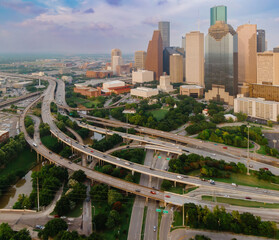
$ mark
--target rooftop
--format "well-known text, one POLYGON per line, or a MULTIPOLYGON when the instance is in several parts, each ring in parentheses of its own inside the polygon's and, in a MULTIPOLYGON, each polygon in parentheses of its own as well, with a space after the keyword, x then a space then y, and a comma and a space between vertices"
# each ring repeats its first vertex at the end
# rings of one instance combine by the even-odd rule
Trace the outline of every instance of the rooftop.
POLYGON ((138 90, 147 92, 156 90, 158 89, 144 87, 137 87, 136 89, 138 90))
POLYGON ((270 104, 275 104, 279 105, 279 102, 274 101, 270 101, 266 100, 263 98, 258 98, 242 97, 239 97, 235 98, 243 101, 248 101, 246 102, 251 101, 253 101, 261 103, 270 104))
POLYGON ((183 85, 179 87, 182 87, 180 88, 193 89, 202 89, 203 87, 196 85, 183 85))

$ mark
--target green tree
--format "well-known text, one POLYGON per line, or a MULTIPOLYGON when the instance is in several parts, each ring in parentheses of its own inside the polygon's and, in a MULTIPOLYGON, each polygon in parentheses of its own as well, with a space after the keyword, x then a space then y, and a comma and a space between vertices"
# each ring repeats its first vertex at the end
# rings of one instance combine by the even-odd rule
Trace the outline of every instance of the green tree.
POLYGON ((13 235, 14 235, 13 231, 10 226, 6 223, 2 223, 1 225, 0 223, 0 239, 3 240, 8 240, 12 239, 13 235))
POLYGON ((119 201, 121 201, 123 198, 122 194, 117 191, 113 189, 110 189, 108 192, 108 203, 110 206, 116 202, 119 201))
POLYGON ((30 126, 26 128, 27 133, 32 137, 33 137, 34 133, 34 127, 35 126, 31 125, 30 126))
POLYGON ((29 232, 26 228, 25 228, 21 230, 16 233, 15 234, 11 240, 30 240, 32 239, 29 232))
POLYGON ((86 180, 86 176, 83 170, 77 170, 79 171, 75 171, 71 177, 73 179, 74 179, 79 182, 84 182, 86 180))
POLYGON ((163 180, 161 186, 162 190, 166 190, 167 191, 172 187, 172 183, 168 180, 163 180))
POLYGON ((120 220, 120 216, 118 212, 115 210, 111 210, 109 213, 108 218, 106 223, 106 227, 110 229, 111 229, 118 225, 120 220))
POLYGON ((67 230, 68 228, 68 226, 66 222, 62 219, 58 218, 55 218, 51 220, 46 224, 44 229, 39 233, 39 237, 43 237, 44 239, 48 239, 48 237, 55 237, 60 231, 67 230))
POLYGON ((67 196, 62 196, 57 202, 54 210, 59 216, 63 216, 68 214, 71 209, 70 206, 70 201, 67 196))

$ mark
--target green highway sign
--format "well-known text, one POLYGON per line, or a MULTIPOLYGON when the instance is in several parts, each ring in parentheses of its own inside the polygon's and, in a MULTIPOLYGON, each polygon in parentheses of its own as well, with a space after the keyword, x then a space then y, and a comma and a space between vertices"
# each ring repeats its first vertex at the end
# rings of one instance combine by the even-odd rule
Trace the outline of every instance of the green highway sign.
POLYGON ((170 158, 167 158, 165 159, 170 160, 170 158))
POLYGON ((163 210, 163 213, 167 214, 169 212, 167 210, 163 210))
POLYGON ((161 156, 158 156, 159 159, 161 159, 161 156))
POLYGON ((156 212, 161 212, 161 209, 156 209, 156 212))

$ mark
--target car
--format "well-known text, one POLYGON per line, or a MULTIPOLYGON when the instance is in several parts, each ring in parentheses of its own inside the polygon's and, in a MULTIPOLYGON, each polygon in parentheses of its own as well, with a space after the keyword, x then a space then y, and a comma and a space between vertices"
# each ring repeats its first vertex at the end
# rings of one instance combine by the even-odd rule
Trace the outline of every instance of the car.
POLYGON ((223 149, 227 149, 227 147, 223 147, 223 149))
POLYGON ((232 183, 232 186, 237 187, 238 185, 236 183, 232 183))
POLYGON ((150 191, 151 194, 156 194, 156 192, 154 191, 150 191))
POLYGON ((217 155, 213 153, 212 156, 216 156, 217 155))
POLYGON ((183 177, 179 175, 176 177, 179 179, 183 179, 183 177))
POLYGON ((62 155, 60 158, 61 159, 63 159, 62 155))
POLYGON ((215 181, 211 179, 209 181, 210 184, 215 185, 215 181))
POLYGON ((41 225, 37 225, 36 224, 35 229, 43 230, 45 227, 41 225))
POLYGON ((124 164, 130 166, 131 164, 129 162, 125 162, 124 164))
POLYGON ((60 218, 60 216, 58 215, 54 215, 54 218, 60 218))
POLYGON ((245 197, 245 199, 251 200, 253 198, 249 197, 245 197))
POLYGON ((116 160, 120 160, 120 158, 116 158, 116 160))
POLYGON ((72 162, 70 161, 67 163, 72 164, 72 162))
POLYGON ((63 219, 66 219, 66 216, 62 216, 59 218, 63 219))
POLYGON ((170 196, 169 195, 165 195, 166 198, 170 198, 170 196))
POLYGON ((262 168, 267 171, 270 169, 268 168, 262 168))
POLYGON ((50 152, 49 150, 49 154, 52 154, 51 150, 50 152))
POLYGON ((87 197, 86 200, 86 202, 90 202, 90 197, 87 197))
POLYGON ((140 190, 138 189, 134 190, 137 192, 140 192, 140 190))
POLYGON ((126 148, 130 148, 130 146, 126 146, 126 148))
POLYGON ((249 165, 249 168, 253 168, 253 165, 249 165))
POLYGON ((153 228, 154 233, 157 229, 157 227, 155 225, 153 228))
POLYGON ((107 158, 107 156, 105 155, 102 156, 105 158, 107 158))
POLYGON ((201 178, 201 181, 206 181, 206 179, 205 178, 201 178))
POLYGON ((75 143, 78 144, 77 140, 75 143))
POLYGON ((150 167, 150 170, 154 170, 154 168, 150 167))
POLYGON ((166 168, 164 168, 165 171, 169 171, 168 170, 167 166, 166 168))
POLYGON ((95 151, 91 150, 91 154, 92 153, 95 151))

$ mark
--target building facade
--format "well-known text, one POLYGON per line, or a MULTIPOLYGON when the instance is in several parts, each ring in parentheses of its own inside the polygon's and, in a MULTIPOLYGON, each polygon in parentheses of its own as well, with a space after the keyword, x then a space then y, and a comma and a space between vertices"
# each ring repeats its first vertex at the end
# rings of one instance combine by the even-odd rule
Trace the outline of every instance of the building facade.
POLYGON ((122 58, 122 53, 120 49, 112 49, 111 52, 111 66, 113 66, 113 58, 114 56, 118 56, 122 58))
POLYGON ((170 46, 170 22, 164 21, 162 21, 158 23, 158 28, 161 33, 162 41, 163 45, 163 49, 170 46))
POLYGON ((185 60, 185 50, 183 48, 175 47, 166 47, 163 51, 163 72, 164 72, 168 75, 170 75, 170 56, 174 54, 180 54, 185 60))
POLYGON ((185 95, 195 98, 202 97, 203 95, 204 88, 200 86, 196 85, 184 85, 180 86, 180 95, 185 95))
POLYGON ((237 95, 238 73, 238 47, 237 40, 238 42, 237 34, 231 26, 220 21, 217 21, 216 24, 210 27, 208 34, 205 39, 205 100, 212 100, 227 103, 225 104, 233 105, 233 98, 237 95))
POLYGON ((77 93, 79 93, 84 96, 91 97, 96 97, 101 96, 101 89, 99 88, 96 89, 96 88, 84 86, 79 86, 77 83, 74 88, 74 92, 77 93))
POLYGON ((248 98, 240 96, 238 96, 238 97, 234 99, 234 111, 238 113, 241 112, 246 114, 250 117, 256 118, 259 119, 270 120, 276 122, 277 122, 277 117, 279 114, 279 102, 272 101, 268 101, 263 98, 248 98))
POLYGON ((215 6, 210 9, 210 26, 215 25, 216 21, 222 21, 226 23, 227 23, 227 7, 225 6, 215 6))
POLYGON ((141 97, 143 98, 147 98, 158 95, 159 93, 158 89, 149 88, 143 87, 139 87, 137 88, 131 89, 131 96, 141 97))
POLYGON ((269 101, 274 101, 279 102, 279 87, 278 85, 258 84, 249 84, 249 97, 254 98, 264 98, 269 101))
POLYGON ((86 77, 89 78, 105 78, 112 77, 113 73, 112 71, 88 71, 90 70, 86 71, 86 77))
POLYGON ((186 34, 186 59, 185 63, 186 65, 185 69, 186 73, 186 83, 191 84, 199 85, 200 86, 204 86, 204 34, 199 32, 200 31, 194 31, 196 32, 191 32, 186 34))
POLYGON ((257 52, 264 52, 266 50, 265 43, 266 43, 265 36, 265 30, 261 29, 257 30, 257 52))
POLYGON ((174 91, 173 87, 170 83, 171 79, 170 81, 170 76, 166 75, 164 75, 160 77, 160 85, 157 86, 157 89, 160 91, 169 93, 170 92, 174 91))
POLYGON ((238 82, 239 84, 248 83, 256 83, 257 81, 257 25, 253 24, 244 24, 246 25, 242 25, 237 28, 238 42, 238 82))
POLYGON ((151 71, 143 70, 140 70, 132 72, 132 82, 133 84, 137 83, 141 83, 154 81, 154 73, 151 71))
POLYGON ((112 66, 113 75, 117 75, 117 66, 122 64, 122 57, 120 56, 113 56, 112 59, 113 59, 112 66))
POLYGON ((153 34, 152 40, 150 41, 149 42, 146 58, 145 65, 145 69, 154 72, 154 79, 158 81, 163 72, 163 52, 162 39, 161 34, 159 30, 155 30, 153 34))
POLYGON ((134 60, 135 62, 134 67, 137 69, 144 69, 146 57, 146 52, 144 51, 136 51, 134 56, 134 60))
POLYGON ((131 66, 130 64, 120 64, 122 65, 117 65, 116 68, 116 74, 117 76, 121 76, 125 75, 130 74, 131 66))
POLYGON ((183 63, 183 59, 182 55, 178 54, 174 54, 170 56, 170 77, 171 83, 179 83, 183 82, 183 69, 184 71, 183 63))
POLYGON ((116 81, 112 81, 103 83, 103 88, 104 90, 108 90, 110 88, 117 87, 121 87, 125 86, 125 82, 118 80, 114 80, 116 81))

